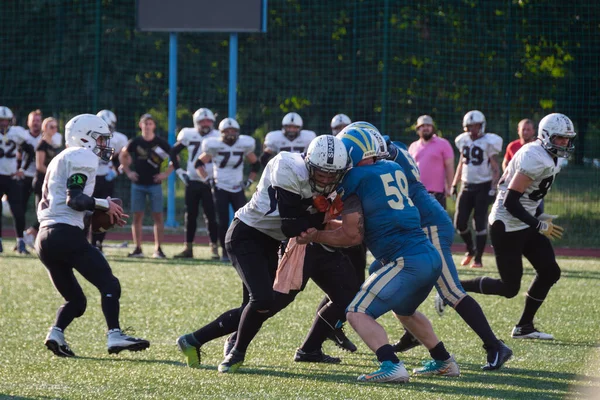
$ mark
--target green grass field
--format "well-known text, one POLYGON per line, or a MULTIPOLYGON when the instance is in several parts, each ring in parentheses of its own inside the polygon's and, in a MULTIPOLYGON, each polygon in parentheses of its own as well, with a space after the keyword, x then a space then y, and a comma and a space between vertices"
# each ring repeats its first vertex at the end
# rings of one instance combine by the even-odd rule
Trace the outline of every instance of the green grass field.
MULTIPOLYGON (((432 309, 433 294, 420 309, 432 319, 436 331, 461 366, 461 378, 418 377, 403 385, 356 383, 356 376, 376 369, 375 357, 348 326, 347 332, 359 347, 358 353, 346 354, 327 341, 324 348, 327 353, 343 357, 343 363, 336 365, 294 363, 292 358, 310 326, 313 313, 323 293, 313 284, 287 309, 266 323, 250 347, 245 364, 238 374, 220 375, 215 368, 222 359, 222 339, 204 345, 203 369, 189 369, 175 345, 176 338, 201 326, 241 302, 241 283, 232 267, 208 261, 134 260, 125 258, 128 249, 107 249, 108 259, 122 286, 121 319, 123 327, 132 326, 137 334, 152 341, 150 349, 144 352, 109 355, 106 350, 105 326, 96 289, 81 278, 88 300, 87 312, 70 326, 65 335, 78 358, 59 359, 44 348, 43 339, 62 300, 53 288, 41 263, 35 258, 16 257, 10 252, 0 255, 0 398, 50 398, 73 399, 96 398, 143 399, 232 398, 415 399, 493 398, 498 399, 554 399, 600 393, 600 302, 597 297, 600 286, 600 261, 591 259, 560 259, 563 275, 538 314, 538 327, 555 335, 558 339, 552 342, 511 340, 510 333, 522 310, 523 296, 512 299, 476 295, 496 332, 514 351, 514 358, 500 371, 483 373, 480 369, 486 356, 477 337, 451 309, 441 318, 432 309)), ((400 356, 410 370, 429 357, 422 347, 400 356)), ((483 272, 460 268, 463 278, 486 273, 496 276, 493 260, 487 256, 483 272)), ((390 314, 380 319, 394 340, 400 336, 400 328, 390 314)), ((533 276, 533 270, 528 265, 521 292, 525 291, 533 276)), ((196 256, 208 258, 208 248, 196 248, 196 256)), ((173 245, 164 248, 171 257, 179 248, 173 245)), ((12 241, 6 240, 4 249, 12 247, 12 241)))

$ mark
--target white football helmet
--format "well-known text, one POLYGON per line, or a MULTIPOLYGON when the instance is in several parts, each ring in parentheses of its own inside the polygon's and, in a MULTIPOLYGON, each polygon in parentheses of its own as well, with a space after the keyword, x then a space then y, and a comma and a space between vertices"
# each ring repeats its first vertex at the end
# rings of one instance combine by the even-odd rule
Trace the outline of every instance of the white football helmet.
POLYGON ((0 133, 4 133, 4 131, 7 131, 9 127, 13 124, 13 120, 14 116, 13 112, 8 107, 4 106, 0 106, 0 133))
POLYGON ((313 191, 316 193, 327 195, 333 192, 350 166, 349 160, 345 146, 340 139, 330 135, 319 136, 312 140, 308 147, 305 157, 305 162, 309 172, 309 182, 313 191))
POLYGON ((110 161, 114 153, 114 148, 109 147, 109 142, 112 135, 108 126, 104 120, 96 115, 88 114, 82 114, 72 118, 66 125, 65 130, 65 142, 68 147, 82 147, 90 150, 104 161, 110 161), (99 144, 97 139, 103 139, 103 141, 99 144))
POLYGON ((465 131, 467 131, 467 127, 470 125, 481 124, 481 128, 479 132, 478 136, 483 136, 485 133, 486 121, 485 117, 483 113, 477 110, 472 110, 465 114, 463 118, 463 122, 462 124, 465 131))
POLYGON ((200 133, 207 134, 213 129, 213 125, 202 127, 200 126, 199 121, 207 119, 214 123, 216 120, 214 113, 210 109, 206 108, 197 109, 193 115, 193 120, 194 126, 200 133))
POLYGON ((286 114, 282 120, 282 127, 284 134, 288 139, 292 141, 297 138, 303 126, 303 121, 300 115, 294 112, 289 112, 291 113, 286 114), (290 125, 298 128, 291 130, 289 129, 290 125))
POLYGON ((96 115, 104 120, 107 124, 111 132, 114 132, 116 128, 117 118, 115 114, 111 111, 107 109, 106 109, 99 111, 96 115))
POLYGON ((556 157, 568 158, 570 154, 574 151, 573 139, 577 136, 572 122, 566 115, 558 113, 553 113, 544 117, 540 122, 538 128, 538 139, 540 139, 543 147, 551 154, 556 157), (567 146, 560 146, 553 143, 555 137, 564 137, 569 138, 567 146))
POLYGON ((238 140, 239 136, 240 125, 235 119, 231 118, 224 118, 220 123, 218 128, 221 133, 221 135, 223 142, 231 146, 238 140), (225 133, 225 129, 235 129, 234 133, 225 133))
POLYGON ((333 118, 330 125, 332 132, 333 135, 336 135, 353 121, 346 115, 344 114, 338 114, 333 117, 333 118))

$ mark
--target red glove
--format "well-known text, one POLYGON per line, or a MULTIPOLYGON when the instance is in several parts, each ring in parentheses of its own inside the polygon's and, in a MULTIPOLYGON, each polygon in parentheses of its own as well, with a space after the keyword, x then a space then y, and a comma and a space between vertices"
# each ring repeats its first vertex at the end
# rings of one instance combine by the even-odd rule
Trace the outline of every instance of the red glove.
POLYGON ((326 212, 329 208, 330 203, 329 202, 325 196, 321 195, 319 195, 313 199, 313 204, 316 209, 320 212, 326 212))
POLYGON ((329 208, 328 213, 327 211, 327 216, 329 220, 334 219, 340 216, 343 210, 343 203, 340 195, 336 196, 329 208))

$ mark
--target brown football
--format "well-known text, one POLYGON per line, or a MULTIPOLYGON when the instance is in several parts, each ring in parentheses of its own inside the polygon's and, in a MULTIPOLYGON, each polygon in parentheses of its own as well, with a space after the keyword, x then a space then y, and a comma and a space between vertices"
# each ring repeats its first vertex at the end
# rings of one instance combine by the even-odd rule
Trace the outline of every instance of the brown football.
MULTIPOLYGON (((105 211, 99 210, 95 210, 92 216, 91 223, 91 229, 93 233, 101 233, 105 232, 114 227, 115 224, 111 223, 110 217, 105 211)), ((110 200, 123 208, 123 203, 121 199, 117 198, 111 198, 110 200)))

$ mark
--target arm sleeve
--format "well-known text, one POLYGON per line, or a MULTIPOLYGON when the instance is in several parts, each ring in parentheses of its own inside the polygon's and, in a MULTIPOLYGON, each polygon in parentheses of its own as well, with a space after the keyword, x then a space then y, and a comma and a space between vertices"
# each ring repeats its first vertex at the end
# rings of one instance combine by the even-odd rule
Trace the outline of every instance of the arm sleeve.
POLYGON ((532 215, 527 212, 524 208, 520 202, 520 198, 524 195, 521 193, 512 189, 508 189, 507 194, 505 198, 503 203, 505 207, 509 213, 520 220, 528 225, 533 228, 538 229, 540 221, 532 215))
POLYGON ((95 202, 93 198, 83 193, 88 177, 83 173, 73 173, 67 180, 67 193, 66 204, 71 208, 77 211, 83 211, 87 210, 92 211, 95 209, 95 202))
POLYGON ((174 167, 176 169, 180 168, 180 164, 178 159, 178 155, 185 147, 182 143, 178 141, 171 149, 169 156, 174 167))
POLYGON ((23 169, 27 169, 32 162, 33 161, 34 163, 35 157, 35 151, 34 147, 30 144, 26 142, 23 142, 20 147, 21 147, 22 152, 23 152, 28 155, 25 158, 25 162, 23 166, 22 165, 23 169))
POLYGON ((272 154, 267 152, 263 152, 259 158, 260 162, 263 167, 267 167, 266 166, 269 161, 273 156, 272 154))
POLYGON ((311 214, 306 210, 307 206, 307 200, 312 203, 312 199, 302 199, 300 195, 275 186, 276 195, 279 212, 281 219, 281 227, 282 231, 286 237, 296 237, 309 228, 313 227, 319 229, 323 228, 324 213, 319 213, 311 214))

